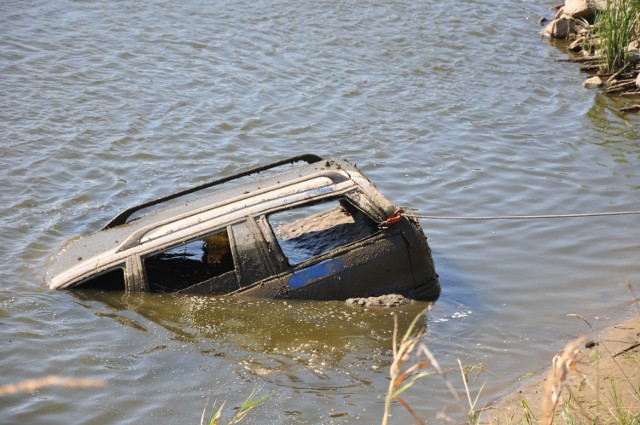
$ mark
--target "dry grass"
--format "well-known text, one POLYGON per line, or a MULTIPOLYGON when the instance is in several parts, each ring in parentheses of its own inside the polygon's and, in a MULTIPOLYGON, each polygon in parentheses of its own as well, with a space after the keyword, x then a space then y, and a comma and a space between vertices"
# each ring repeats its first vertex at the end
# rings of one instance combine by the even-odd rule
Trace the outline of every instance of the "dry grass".
POLYGON ((420 355, 422 348, 427 348, 419 341, 424 332, 424 328, 415 329, 419 319, 423 317, 427 310, 424 310, 414 318, 406 332, 400 341, 397 340, 398 336, 398 325, 397 316, 394 315, 393 350, 393 359, 390 369, 390 380, 385 402, 384 417, 383 415, 382 425, 387 425, 388 423, 392 401, 396 401, 405 407, 417 422, 421 424, 424 423, 416 414, 407 402, 400 396, 414 384, 420 378, 433 374, 434 372, 427 370, 432 364, 429 360, 424 360, 420 355), (415 362, 409 362, 415 358, 415 362))
MULTIPOLYGON (((391 406, 394 401, 404 406, 418 424, 427 424, 401 396, 406 391, 419 379, 432 375, 438 375, 442 378, 456 403, 464 413, 468 424, 490 423, 495 424, 532 424, 551 425, 555 424, 640 425, 640 357, 636 350, 640 345, 636 334, 630 339, 609 341, 595 335, 592 348, 587 355, 582 348, 586 338, 579 338, 570 342, 552 359, 550 371, 545 381, 537 384, 543 398, 526 401, 527 396, 514 398, 511 403, 516 409, 510 416, 501 417, 489 408, 476 408, 482 388, 474 399, 468 385, 468 368, 463 368, 462 363, 458 361, 466 396, 466 406, 433 355, 421 340, 425 327, 416 330, 419 319, 424 317, 424 310, 415 318, 402 338, 398 342, 397 320, 395 320, 393 343, 393 357, 382 425, 388 425, 391 406)), ((628 283, 632 301, 640 319, 640 306, 632 286, 628 283)), ((593 327, 585 317, 575 314, 570 314, 585 322, 595 334, 593 327)), ((451 423, 460 423, 442 413, 437 417, 451 423)))
POLYGON ((0 386, 0 397, 16 394, 30 393, 53 386, 72 388, 82 388, 101 387, 105 385, 105 382, 101 380, 91 379, 79 379, 67 378, 56 376, 50 376, 31 380, 25 380, 17 383, 0 386))
POLYGON ((552 362, 552 366, 547 379, 544 391, 542 413, 542 423, 549 425, 553 425, 556 412, 558 408, 563 390, 571 391, 566 379, 571 371, 578 372, 575 365, 576 357, 579 352, 579 346, 584 342, 584 338, 578 338, 568 344, 561 353, 554 356, 552 362))
MULTIPOLYGON (((461 399, 446 372, 421 339, 425 330, 424 326, 418 327, 418 321, 424 318, 427 308, 418 314, 413 320, 402 338, 398 342, 398 328, 397 317, 394 316, 393 351, 393 359, 390 369, 390 379, 385 401, 384 415, 382 421, 382 425, 388 425, 392 403, 395 401, 402 405, 411 415, 415 422, 422 425, 428 422, 419 417, 411 406, 400 396, 406 391, 418 380, 427 376, 436 375, 440 376, 458 405, 471 423, 476 423, 480 412, 484 409, 476 409, 479 395, 472 399, 468 385, 468 376, 469 368, 464 368, 458 359, 458 363, 465 388, 468 405, 468 409, 464 407, 461 399)), ((454 421, 443 413, 438 417, 449 422, 454 421)))
MULTIPOLYGON (((611 350, 612 343, 621 341, 607 341, 595 334, 595 329, 585 317, 577 314, 570 314, 569 317, 576 317, 584 321, 595 335, 591 345, 598 348, 588 355, 580 348, 586 339, 579 338, 567 344, 563 350, 553 358, 551 370, 547 379, 543 395, 540 424, 551 425, 557 420, 567 424, 581 423, 594 424, 640 424, 640 387, 638 374, 639 360, 631 355, 625 360, 627 364, 623 365, 620 356, 637 348, 638 344, 628 340, 624 349, 617 352, 611 350), (601 387, 603 378, 608 381, 609 390, 603 394, 601 387), (588 400, 579 395, 587 392, 593 394, 592 400, 588 400), (568 394, 563 404, 561 399, 563 390, 568 394), (624 388, 625 394, 619 394, 619 388, 624 388), (579 362, 584 364, 577 367, 579 362), (583 374, 583 370, 590 372, 583 374)), ((640 318, 640 309, 631 282, 626 283, 632 298, 631 305, 635 305, 640 318)))

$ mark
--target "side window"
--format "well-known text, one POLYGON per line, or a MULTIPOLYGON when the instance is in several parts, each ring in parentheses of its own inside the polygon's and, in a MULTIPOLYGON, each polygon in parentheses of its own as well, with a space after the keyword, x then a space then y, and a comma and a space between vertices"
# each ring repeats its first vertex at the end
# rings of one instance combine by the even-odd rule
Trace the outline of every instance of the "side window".
POLYGON ((145 257, 143 263, 150 292, 174 292, 211 279, 233 270, 234 266, 230 245, 228 233, 226 229, 200 239, 185 243, 145 257))
POLYGON ((331 199, 270 214, 267 219, 284 254, 287 258, 290 265, 296 265, 318 255, 324 254, 332 250, 370 236, 378 231, 378 226, 372 219, 355 207, 345 199, 331 199))
POLYGON ((107 291, 125 291, 125 281, 124 268, 118 267, 103 273, 98 276, 85 281, 76 287, 86 289, 95 289, 107 291))

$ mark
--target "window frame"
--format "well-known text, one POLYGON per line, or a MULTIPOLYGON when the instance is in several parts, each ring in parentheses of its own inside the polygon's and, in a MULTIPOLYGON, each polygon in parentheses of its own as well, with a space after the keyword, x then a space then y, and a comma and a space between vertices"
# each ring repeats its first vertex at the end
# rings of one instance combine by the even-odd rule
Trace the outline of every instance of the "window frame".
MULTIPOLYGON (((343 193, 317 199, 313 199, 306 202, 272 211, 262 215, 258 221, 261 228, 268 229, 270 235, 266 239, 268 243, 272 243, 277 249, 280 259, 279 259, 287 269, 295 269, 308 264, 323 260, 332 253, 338 253, 348 249, 352 245, 372 238, 379 234, 380 230, 377 226, 377 222, 373 216, 362 208, 358 203, 347 194, 343 193), (281 213, 298 209, 302 209, 315 206, 334 203, 342 205, 342 201, 348 203, 349 207, 361 214, 369 222, 364 225, 374 225, 375 229, 363 237, 358 238, 322 251, 295 263, 291 261, 282 245, 281 240, 276 231, 276 227, 270 220, 270 216, 281 213)), ((302 218, 290 221, 286 224, 294 223, 314 216, 322 212, 328 212, 334 209, 335 205, 316 213, 309 214, 302 218)), ((359 223, 354 219, 354 224, 359 223)), ((321 231, 327 231, 326 228, 321 231)))

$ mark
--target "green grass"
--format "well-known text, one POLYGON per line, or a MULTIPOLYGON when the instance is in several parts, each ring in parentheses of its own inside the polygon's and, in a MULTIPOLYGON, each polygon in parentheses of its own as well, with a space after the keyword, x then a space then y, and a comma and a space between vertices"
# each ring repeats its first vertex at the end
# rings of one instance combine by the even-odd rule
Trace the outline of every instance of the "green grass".
MULTIPOLYGON (((258 390, 253 390, 245 401, 237 410, 234 416, 228 423, 228 425, 233 425, 240 422, 248 415, 250 411, 264 402, 264 401, 272 395, 270 394, 256 398, 258 390)), ((200 425, 219 425, 221 422, 222 413, 225 403, 224 403, 216 410, 216 403, 214 403, 211 413, 208 419, 205 420, 207 405, 203 410, 200 422, 200 425)))
MULTIPOLYGON (((610 403, 607 410, 613 420, 613 422, 622 425, 636 425, 640 424, 640 412, 633 412, 623 405, 620 394, 618 392, 615 380, 609 380, 610 384, 610 403)), ((636 389, 634 396, 637 398, 640 397, 640 390, 636 389)))
POLYGON ((627 50, 628 45, 632 41, 634 36, 638 37, 638 26, 640 22, 640 0, 607 0, 605 10, 599 14, 596 20, 596 25, 599 31, 600 39, 600 47, 603 57, 603 69, 608 72, 613 72, 628 65, 629 61, 627 50))

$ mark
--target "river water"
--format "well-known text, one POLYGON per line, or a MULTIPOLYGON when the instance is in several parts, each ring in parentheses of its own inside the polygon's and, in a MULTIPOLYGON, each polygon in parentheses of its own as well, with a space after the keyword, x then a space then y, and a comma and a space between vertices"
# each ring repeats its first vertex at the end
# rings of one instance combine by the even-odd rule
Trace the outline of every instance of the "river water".
MULTIPOLYGON (((368 424, 381 422, 391 355, 392 311, 357 310, 335 302, 294 302, 157 295, 91 295, 48 291, 43 282, 47 259, 68 239, 97 229, 125 207, 234 172, 304 152, 347 159, 357 164, 391 201, 430 215, 556 214, 639 209, 639 118, 617 112, 626 103, 582 88, 578 65, 563 63, 562 47, 539 38, 538 17, 551 15, 548 0, 394 1, 118 1, 7 1, 0 3, 0 148, 2 292, 0 296, 0 385, 53 375, 104 380, 105 387, 87 389, 52 387, 0 399, 0 414, 4 423, 167 424, 199 423, 202 409, 224 401, 227 419, 253 390, 272 395, 244 421, 256 424, 368 424)), ((580 313, 599 329, 631 314, 626 281, 639 282, 638 216, 552 220, 502 221, 424 221, 444 293, 423 319, 428 328, 424 341, 445 368, 456 368, 458 363, 485 369, 470 390, 486 403, 511 390, 525 373, 540 374, 554 352, 573 336, 589 331, 585 323, 566 314, 580 313)), ((439 412, 461 421, 463 408, 449 393, 443 379, 434 375, 417 383, 405 397, 419 415, 436 423, 439 412)), ((394 311, 403 327, 426 306, 420 304, 394 311)), ((392 407, 392 423, 407 423, 410 417, 399 404, 392 407)), ((463 386, 455 370, 447 374, 462 396, 463 386)))

